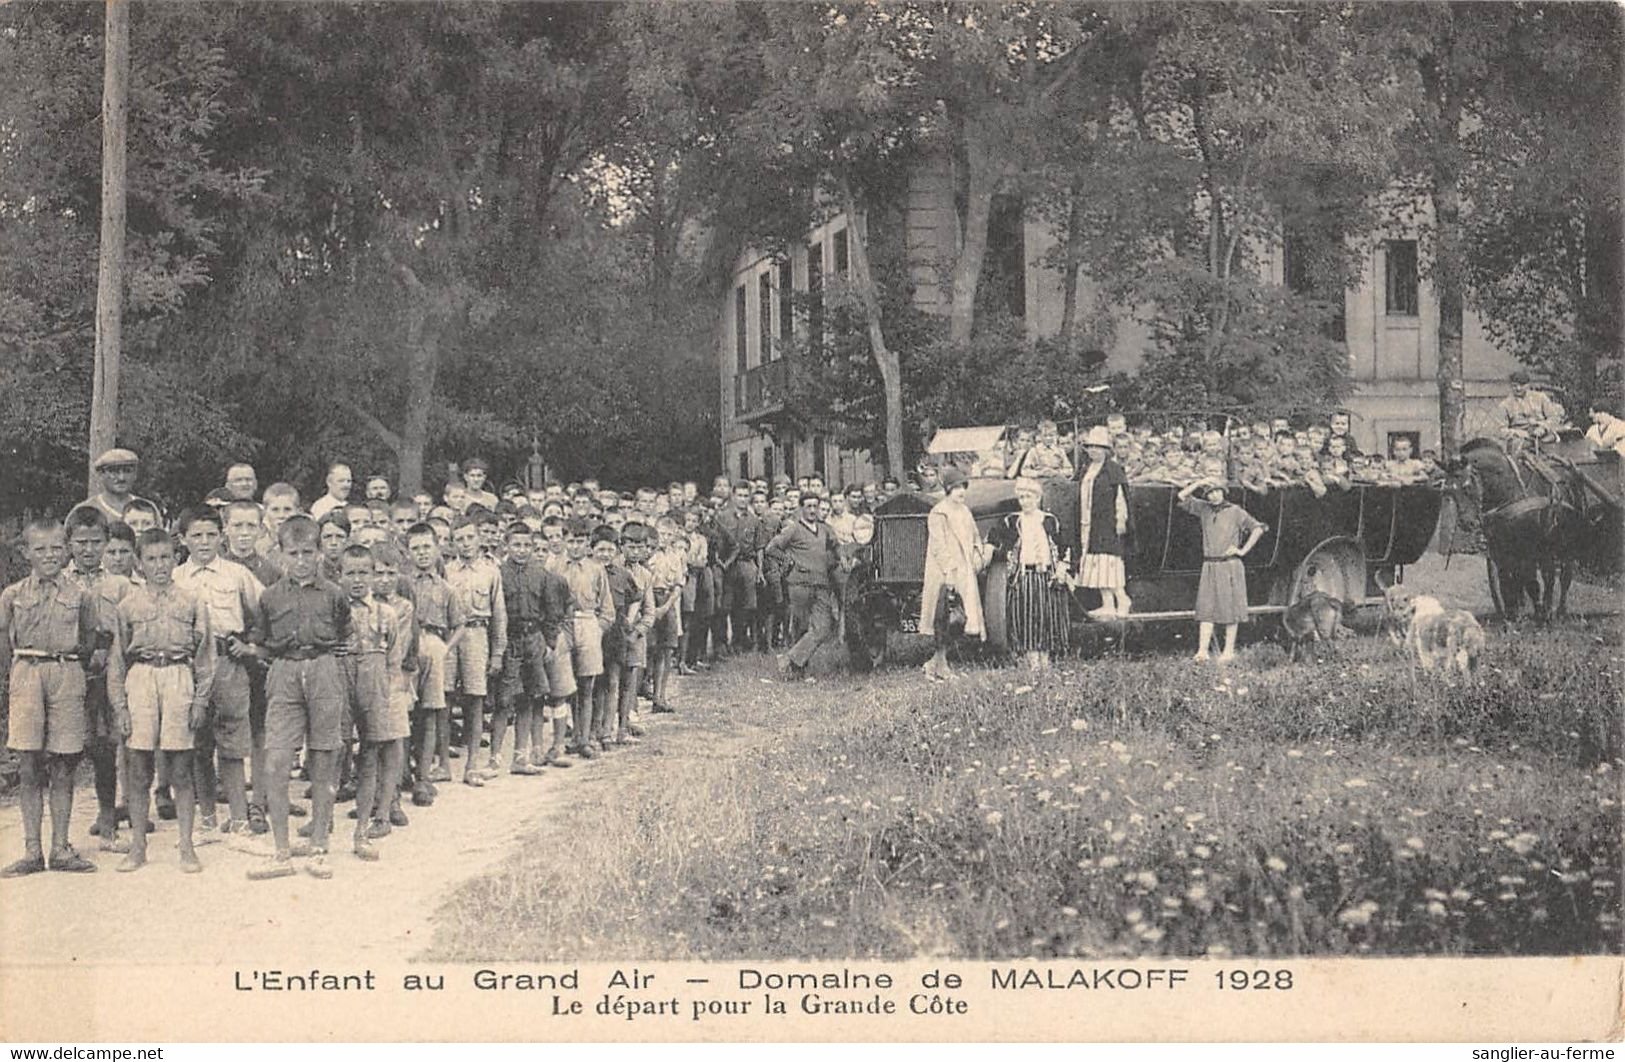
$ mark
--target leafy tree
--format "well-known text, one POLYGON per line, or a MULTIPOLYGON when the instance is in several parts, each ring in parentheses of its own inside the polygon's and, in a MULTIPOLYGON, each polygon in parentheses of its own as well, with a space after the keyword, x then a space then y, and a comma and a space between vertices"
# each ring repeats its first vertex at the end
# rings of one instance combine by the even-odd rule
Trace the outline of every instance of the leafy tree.
MULTIPOLYGON (((0 422, 0 504, 12 509, 59 507, 81 497, 93 346, 100 147, 101 5, 51 4, 0 7, 0 254, 0 392, 6 396, 0 422)), ((238 86, 223 47, 237 22, 230 13, 154 4, 132 13, 125 340, 128 353, 121 440, 144 454, 144 491, 173 495, 214 445, 245 442, 225 414, 187 376, 168 369, 157 341, 164 327, 208 284, 220 260, 221 238, 234 212, 259 200, 262 173, 217 161, 226 109, 224 101, 238 86)))

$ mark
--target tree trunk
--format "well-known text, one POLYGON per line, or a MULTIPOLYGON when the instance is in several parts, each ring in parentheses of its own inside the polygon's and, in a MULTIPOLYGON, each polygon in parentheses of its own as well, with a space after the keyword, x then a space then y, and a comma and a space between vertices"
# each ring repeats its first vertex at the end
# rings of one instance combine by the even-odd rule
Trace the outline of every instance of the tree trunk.
POLYGON ((126 214, 126 143, 129 64, 129 10, 127 0, 108 0, 105 15, 101 218, 93 382, 88 452, 88 480, 92 493, 98 484, 93 464, 101 453, 117 444, 121 358, 126 214))
POLYGON ((882 382, 884 405, 886 461, 890 476, 900 482, 905 481, 900 358, 897 353, 890 349, 885 339, 881 304, 867 249, 867 238, 859 225, 855 198, 849 182, 843 178, 841 186, 842 204, 847 217, 852 282, 862 301, 870 349, 882 382))
POLYGON ((1076 350, 1077 312, 1077 289, 1084 252, 1085 198, 1081 178, 1074 176, 1069 189, 1070 202, 1063 279, 1063 308, 1060 332, 1065 350, 1070 353, 1076 350))
POLYGON ((1465 418, 1465 393, 1462 340, 1463 330, 1462 250, 1463 242, 1460 214, 1460 134, 1462 111, 1461 92, 1453 65, 1453 14, 1448 3, 1439 8, 1442 26, 1436 31, 1432 56, 1420 66, 1421 80, 1434 112, 1430 174, 1434 216, 1434 246, 1432 278, 1438 309, 1436 376, 1440 403, 1440 456, 1455 457, 1462 441, 1465 418))
POLYGON ((991 132, 984 117, 967 113, 962 124, 966 177, 966 197, 961 244, 951 272, 949 339, 951 343, 964 344, 970 342, 975 320, 975 302, 988 244, 988 229, 993 196, 999 184, 1000 174, 991 132))

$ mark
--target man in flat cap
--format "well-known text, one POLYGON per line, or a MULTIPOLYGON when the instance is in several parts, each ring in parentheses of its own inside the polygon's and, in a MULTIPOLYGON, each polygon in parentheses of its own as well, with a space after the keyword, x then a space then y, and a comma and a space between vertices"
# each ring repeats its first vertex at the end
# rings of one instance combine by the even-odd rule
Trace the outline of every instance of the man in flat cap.
POLYGON ((1510 375, 1511 392, 1499 405, 1497 410, 1498 428, 1509 443, 1525 440, 1543 441, 1556 440, 1559 428, 1565 426, 1567 416, 1562 406, 1538 388, 1531 386, 1531 378, 1527 372, 1520 370, 1510 375))
POLYGON ((74 507, 89 506, 99 509, 109 523, 122 520, 125 511, 132 502, 145 501, 132 493, 139 471, 139 458, 135 452, 124 448, 113 448, 102 453, 96 460, 93 466, 100 482, 100 490, 74 507))

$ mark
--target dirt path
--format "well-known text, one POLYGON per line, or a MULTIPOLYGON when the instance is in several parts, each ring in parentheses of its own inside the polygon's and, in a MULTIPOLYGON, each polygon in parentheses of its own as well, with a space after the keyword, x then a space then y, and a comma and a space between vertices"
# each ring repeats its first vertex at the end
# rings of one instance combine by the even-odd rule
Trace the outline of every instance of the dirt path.
MULTIPOLYGON (((407 808, 413 824, 378 842, 382 860, 369 864, 355 860, 343 845, 334 844, 333 879, 321 882, 303 874, 268 882, 250 882, 244 872, 256 859, 217 843, 198 850, 206 872, 188 877, 176 867, 175 823, 161 821, 149 844, 150 865, 131 875, 113 872, 119 856, 98 852, 87 830, 94 816, 94 795, 84 787, 76 797, 72 840, 100 869, 92 875, 45 874, 0 882, 0 930, 6 965, 138 962, 143 965, 231 963, 252 955, 257 963, 280 955, 306 965, 340 959, 350 965, 409 960, 429 944, 433 913, 455 887, 487 871, 526 844, 567 844, 571 838, 564 811, 612 798, 616 791, 667 774, 678 778, 687 760, 720 756, 762 734, 761 724, 727 722, 736 698, 723 691, 749 680, 739 670, 766 675, 765 667, 743 663, 726 668, 722 678, 696 677, 683 681, 677 703, 696 706, 676 716, 643 716, 648 737, 636 747, 537 777, 503 776, 480 790, 445 783, 433 808, 407 808)), ((0 813, 0 862, 22 855, 21 817, 13 804, 0 813)), ((351 824, 342 805, 334 841, 347 836, 351 824)))

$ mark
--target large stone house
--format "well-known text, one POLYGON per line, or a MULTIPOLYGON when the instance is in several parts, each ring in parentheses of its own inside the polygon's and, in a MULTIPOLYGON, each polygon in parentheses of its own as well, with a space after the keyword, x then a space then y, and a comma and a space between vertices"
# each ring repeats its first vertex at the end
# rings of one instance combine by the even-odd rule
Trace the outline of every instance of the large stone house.
MULTIPOLYGON (((790 337, 821 329, 821 295, 832 277, 848 273, 850 218, 838 214, 808 234, 784 261, 750 249, 739 255, 718 324, 722 467, 729 476, 819 475, 838 485, 874 478, 878 473, 866 452, 841 448, 832 438, 803 430, 784 418, 785 353, 790 337), (793 289, 806 312, 790 313, 781 293, 793 289)), ((1439 446, 1439 409, 1437 385, 1438 305, 1429 280, 1419 266, 1416 233, 1399 230, 1368 241, 1361 249, 1365 266, 1357 283, 1345 290, 1342 329, 1356 391, 1348 402, 1357 439, 1366 452, 1383 451, 1399 436, 1410 436, 1421 450, 1439 446)), ((946 163, 919 167, 909 181, 902 237, 913 269, 914 299, 921 308, 946 311, 947 301, 938 264, 952 256, 958 236, 951 170, 946 163)), ((1062 319, 1063 275, 1045 263, 1058 238, 1048 223, 1011 212, 1002 227, 996 216, 989 249, 1012 263, 1015 282, 1008 302, 1032 338, 1057 334, 1062 319)), ((1515 358, 1489 341, 1480 320, 1469 309, 1464 320, 1463 350, 1468 435, 1476 434, 1507 389, 1515 358)), ((1148 329, 1125 309, 1118 311, 1106 369, 1133 371, 1149 342, 1148 329)), ((1257 254, 1276 283, 1292 276, 1291 247, 1278 244, 1257 254)), ((1092 301, 1089 278, 1080 276, 1079 305, 1092 301)))

